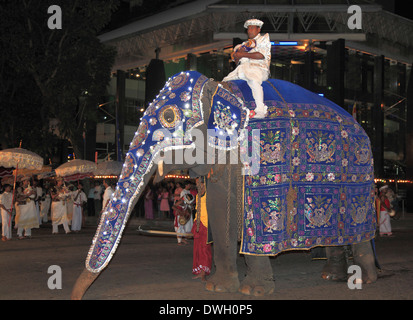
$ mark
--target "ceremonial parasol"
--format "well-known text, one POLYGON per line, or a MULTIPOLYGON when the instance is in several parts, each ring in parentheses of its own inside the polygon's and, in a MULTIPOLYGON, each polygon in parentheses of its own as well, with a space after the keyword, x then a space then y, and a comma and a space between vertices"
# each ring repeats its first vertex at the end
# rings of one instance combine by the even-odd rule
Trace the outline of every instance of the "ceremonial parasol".
POLYGON ((16 168, 16 170, 21 169, 41 170, 43 166, 43 158, 35 153, 25 149, 21 148, 12 148, 10 149, 0 150, 0 166, 7 168, 16 168))
POLYGON ((97 165, 92 161, 77 159, 75 159, 62 165, 55 169, 56 175, 63 178, 65 181, 69 181, 80 180, 92 175, 95 170, 97 169, 97 165))
POLYGON ((17 173, 17 169, 13 171, 13 175, 17 175, 17 179, 19 179, 23 177, 30 177, 34 175, 48 174, 52 172, 52 167, 49 165, 44 165, 40 170, 34 169, 19 169, 17 173))
POLYGON ((21 169, 40 170, 42 169, 44 161, 42 157, 31 151, 18 147, 20 148, 15 148, 0 150, 0 166, 7 168, 15 168, 14 172, 14 176, 13 197, 12 204, 14 201, 15 191, 15 187, 18 171, 21 169))
POLYGON ((109 161, 100 162, 97 166, 97 170, 93 172, 95 176, 119 176, 121 173, 123 167, 123 163, 118 161, 107 160, 109 161))

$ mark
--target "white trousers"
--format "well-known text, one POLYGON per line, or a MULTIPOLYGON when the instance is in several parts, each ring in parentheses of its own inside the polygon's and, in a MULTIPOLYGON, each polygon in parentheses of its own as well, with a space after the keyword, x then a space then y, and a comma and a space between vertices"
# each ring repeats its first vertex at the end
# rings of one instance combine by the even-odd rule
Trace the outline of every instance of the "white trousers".
POLYGON ((39 223, 40 226, 42 223, 42 218, 40 214, 40 206, 38 201, 36 201, 35 205, 36 209, 36 213, 39 223))
MULTIPOLYGON (((62 222, 64 230, 67 233, 71 232, 70 231, 68 224, 68 223, 69 222, 65 221, 63 222, 62 222)), ((52 222, 52 233, 58 233, 58 224, 53 224, 52 222)))
POLYGON ((382 233, 390 233, 392 232, 390 220, 391 219, 387 211, 380 211, 380 219, 379 232, 382 233))
POLYGON ((10 214, 6 211, 2 209, 1 209, 2 227, 2 236, 6 237, 7 239, 11 239, 12 237, 11 218, 10 214))
POLYGON ((24 234, 26 237, 30 237, 31 235, 31 228, 23 228, 19 227, 17 230, 17 234, 19 237, 23 237, 23 232, 24 230, 24 234))
POLYGON ((254 100, 256 105, 256 109, 261 110, 265 110, 264 103, 264 95, 262 86, 262 82, 268 80, 268 73, 265 69, 258 67, 250 65, 250 63, 241 63, 237 68, 227 75, 223 80, 224 82, 228 81, 237 80, 245 80, 248 84, 251 89, 254 100))
POLYGON ((71 227, 72 231, 79 231, 81 230, 82 220, 82 207, 80 206, 74 205, 73 208, 72 223, 71 227))

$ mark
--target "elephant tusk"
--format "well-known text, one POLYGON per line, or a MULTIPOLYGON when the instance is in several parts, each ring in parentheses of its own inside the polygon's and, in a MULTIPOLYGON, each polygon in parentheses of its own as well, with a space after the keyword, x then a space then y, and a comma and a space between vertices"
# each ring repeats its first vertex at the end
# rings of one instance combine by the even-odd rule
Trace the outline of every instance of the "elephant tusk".
POLYGON ((163 168, 163 164, 164 164, 163 160, 160 160, 158 163, 158 172, 160 177, 164 176, 163 175, 163 170, 164 172, 163 168))

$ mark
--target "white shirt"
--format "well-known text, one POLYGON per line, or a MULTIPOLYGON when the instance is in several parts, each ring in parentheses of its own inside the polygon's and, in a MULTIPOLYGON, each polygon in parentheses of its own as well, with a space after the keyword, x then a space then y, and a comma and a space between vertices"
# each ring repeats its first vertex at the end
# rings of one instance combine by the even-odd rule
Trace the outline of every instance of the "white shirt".
POLYGON ((43 193, 43 191, 41 187, 36 187, 37 197, 40 198, 42 197, 43 193))
POLYGON ((0 195, 0 203, 8 210, 12 209, 12 194, 13 193, 5 192, 0 195))
POLYGON ((100 185, 99 186, 95 186, 94 189, 94 199, 97 200, 101 200, 101 193, 102 189, 100 185))
POLYGON ((103 196, 103 201, 102 205, 105 206, 110 200, 111 199, 114 192, 112 188, 110 186, 106 188, 103 196))
POLYGON ((72 191, 72 196, 75 205, 81 205, 85 202, 87 202, 86 194, 82 191, 80 192, 78 196, 77 195, 78 194, 78 191, 74 191, 73 193, 72 191), (78 197, 76 199, 76 195, 78 197))
POLYGON ((180 198, 183 198, 185 194, 189 194, 191 192, 189 190, 185 189, 183 189, 180 194, 180 198))
MULTIPOLYGON (((261 53, 264 57, 264 59, 259 59, 241 58, 239 63, 241 64, 246 63, 252 63, 250 64, 255 65, 258 67, 265 69, 270 73, 270 69, 269 71, 271 60, 271 44, 268 32, 264 35, 258 34, 253 40, 257 41, 256 42, 256 46, 248 52, 253 53, 257 52, 261 53)), ((244 42, 242 45, 246 44, 248 42, 244 42)), ((234 48, 236 51, 238 46, 234 48)))

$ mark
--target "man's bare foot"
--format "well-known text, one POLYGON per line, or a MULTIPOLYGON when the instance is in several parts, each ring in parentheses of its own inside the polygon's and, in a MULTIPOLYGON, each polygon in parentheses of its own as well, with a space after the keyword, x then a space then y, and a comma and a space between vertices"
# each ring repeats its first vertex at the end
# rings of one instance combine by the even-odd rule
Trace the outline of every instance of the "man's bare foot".
POLYGON ((202 270, 200 274, 198 274, 191 278, 193 279, 197 279, 201 278, 202 283, 203 282, 206 282, 206 276, 205 271, 202 270))

